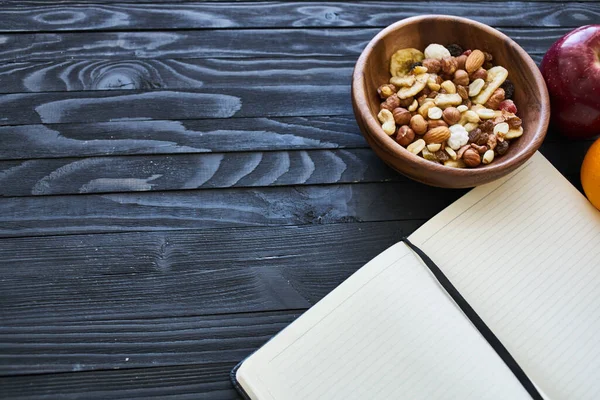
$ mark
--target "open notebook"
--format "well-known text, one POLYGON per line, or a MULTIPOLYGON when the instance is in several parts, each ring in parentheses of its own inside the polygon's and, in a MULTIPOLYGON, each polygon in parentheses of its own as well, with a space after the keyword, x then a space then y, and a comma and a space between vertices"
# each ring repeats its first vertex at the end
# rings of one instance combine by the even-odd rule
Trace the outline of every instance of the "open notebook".
MULTIPOLYGON (((538 152, 523 166, 505 178, 474 189, 418 229, 408 238, 434 261, 502 343, 546 399, 600 399, 600 213, 538 152)), ((532 398, 505 363, 441 286, 420 258, 401 241, 372 260, 242 363, 234 373, 235 380, 251 400, 348 399, 528 399, 532 398)))

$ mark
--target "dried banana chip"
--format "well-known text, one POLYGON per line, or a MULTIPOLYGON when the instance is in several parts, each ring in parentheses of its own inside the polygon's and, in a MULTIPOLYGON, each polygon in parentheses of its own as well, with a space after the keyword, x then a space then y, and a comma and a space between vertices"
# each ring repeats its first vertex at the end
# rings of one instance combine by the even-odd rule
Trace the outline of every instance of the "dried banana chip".
POLYGON ((397 92, 397 96, 401 99, 405 99, 416 95, 422 90, 424 89, 427 83, 428 77, 428 73, 423 73, 425 74, 416 75, 415 83, 409 87, 403 87, 397 92))
POLYGON ((390 79, 390 83, 397 87, 410 87, 414 84, 416 80, 416 76, 414 75, 408 75, 406 76, 400 77, 394 76, 390 79))
POLYGON ((500 66, 495 66, 488 70, 487 79, 487 85, 473 100, 474 103, 481 104, 485 104, 491 96, 495 90, 499 88, 504 82, 508 76, 508 71, 504 67, 500 66))
POLYGON ((404 76, 409 74, 411 66, 415 63, 420 62, 425 58, 422 52, 416 49, 412 48, 406 48, 397 51, 392 55, 390 65, 390 72, 392 76, 404 76))
POLYGON ((504 135, 504 139, 510 140, 511 139, 517 138, 523 135, 523 129, 522 127, 518 127, 518 128, 509 129, 507 133, 505 134, 504 135))

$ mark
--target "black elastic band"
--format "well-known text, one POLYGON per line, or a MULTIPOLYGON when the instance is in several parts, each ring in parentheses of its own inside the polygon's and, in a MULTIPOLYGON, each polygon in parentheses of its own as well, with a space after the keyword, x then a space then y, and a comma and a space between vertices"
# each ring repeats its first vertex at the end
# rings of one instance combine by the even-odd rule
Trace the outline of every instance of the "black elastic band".
POLYGON ((416 253, 417 253, 438 281, 473 324, 510 369, 518 380, 531 396, 534 400, 544 400, 528 377, 508 351, 496 336, 463 297, 434 262, 420 249, 410 242, 407 237, 401 240, 412 249, 416 253))

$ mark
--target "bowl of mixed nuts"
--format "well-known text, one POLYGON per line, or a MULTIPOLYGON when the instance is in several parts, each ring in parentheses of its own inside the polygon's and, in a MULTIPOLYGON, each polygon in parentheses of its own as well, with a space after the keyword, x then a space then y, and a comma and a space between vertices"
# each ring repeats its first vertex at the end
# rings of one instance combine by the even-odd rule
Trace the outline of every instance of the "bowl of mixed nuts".
POLYGON ((367 46, 356 63, 352 84, 352 101, 357 122, 367 141, 380 158, 396 170, 418 181, 435 186, 454 188, 471 187, 490 182, 509 173, 524 163, 539 148, 546 134, 550 112, 548 93, 542 76, 535 63, 524 50, 504 34, 486 25, 460 17, 430 15, 404 19, 382 30, 367 46))

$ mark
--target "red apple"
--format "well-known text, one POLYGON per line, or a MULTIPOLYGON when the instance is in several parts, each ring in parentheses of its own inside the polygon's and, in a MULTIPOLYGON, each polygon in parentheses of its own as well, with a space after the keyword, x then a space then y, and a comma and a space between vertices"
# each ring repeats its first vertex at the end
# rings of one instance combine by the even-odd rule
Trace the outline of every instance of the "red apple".
POLYGON ((564 135, 573 138, 589 138, 600 134, 600 25, 587 25, 574 30, 559 39, 548 51, 543 58, 540 68, 545 79, 550 96, 551 102, 552 121, 564 135))

